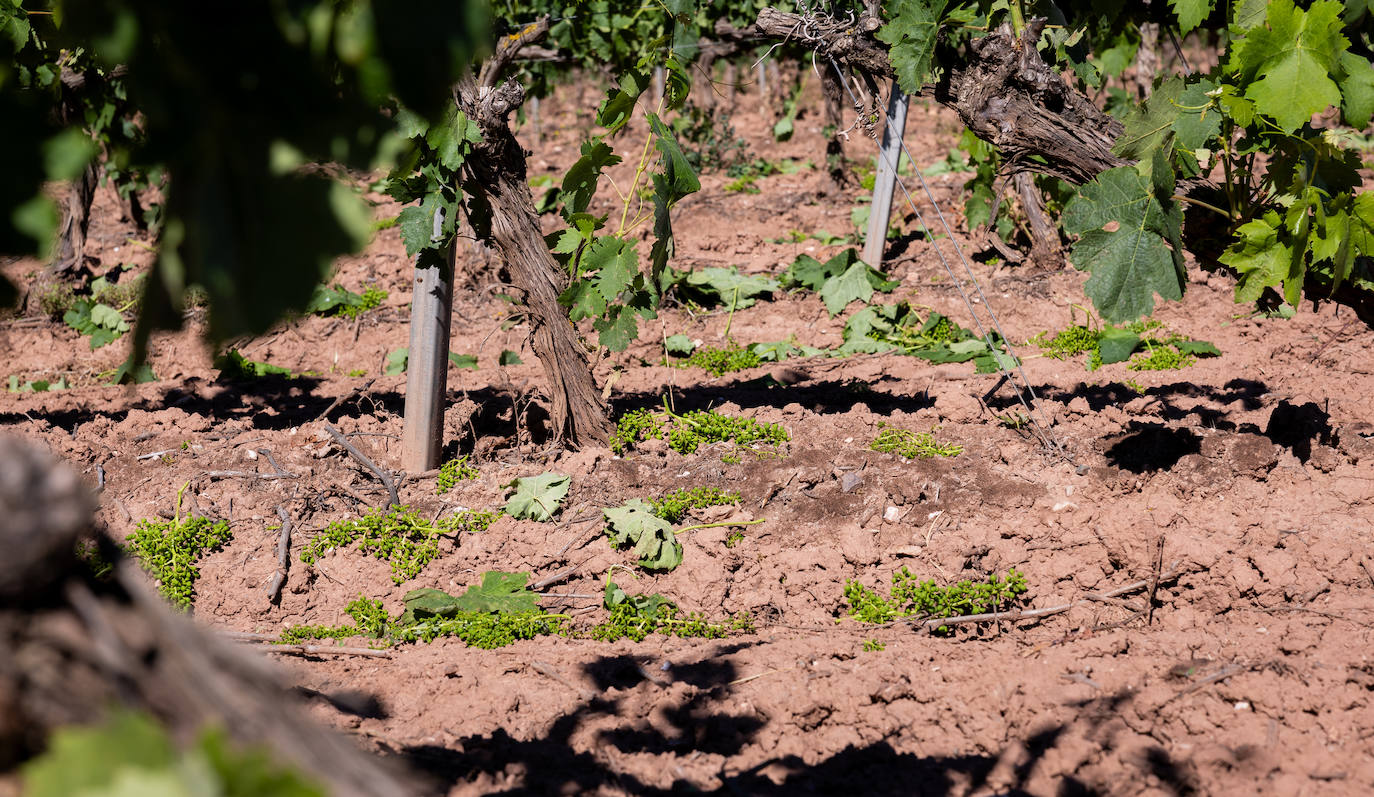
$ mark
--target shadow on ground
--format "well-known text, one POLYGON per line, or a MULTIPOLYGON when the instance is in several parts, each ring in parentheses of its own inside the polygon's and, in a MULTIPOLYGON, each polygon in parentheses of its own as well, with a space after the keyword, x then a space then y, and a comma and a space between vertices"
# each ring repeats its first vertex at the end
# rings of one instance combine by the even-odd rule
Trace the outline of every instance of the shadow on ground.
MULTIPOLYGON (((702 754, 732 755, 756 741, 768 722, 753 711, 736 714, 719 709, 732 704, 732 683, 738 676, 735 666, 722 656, 713 656, 670 675, 698 688, 673 704, 665 697, 652 712, 660 721, 651 724, 624 705, 625 694, 637 687, 660 689, 659 676, 635 656, 603 656, 584 665, 584 671, 602 691, 581 701, 573 710, 553 721, 540 738, 516 739, 502 729, 488 735, 465 737, 451 746, 417 745, 397 751, 403 758, 435 780, 436 794, 464 784, 481 783, 497 795, 581 794, 607 791, 640 795, 700 794, 767 795, 819 794, 914 795, 957 795, 985 788, 1004 754, 929 755, 899 751, 887 740, 843 750, 811 765, 794 755, 776 757, 742 770, 727 763, 715 776, 721 785, 705 791, 680 769, 702 754), (653 786, 630 770, 647 766, 678 773, 669 787, 653 786), (586 747, 586 727, 596 725, 593 750, 574 750, 574 737, 586 747), (649 754, 653 759, 638 758, 635 766, 625 767, 626 755, 649 754)), ((1007 744, 1010 767, 1003 767, 998 795, 1024 795, 1039 764, 1072 728, 1057 724, 1007 744)), ((1165 789, 1179 795, 1195 791, 1188 767, 1172 760, 1166 751, 1153 747, 1135 760, 1139 771, 1122 773, 1125 779, 1154 775, 1165 789)), ((1092 735, 1132 694, 1123 692, 1080 704, 1072 733, 1092 735)), ((1096 795, 1101 789, 1068 775, 1057 778, 1059 795, 1096 795)))

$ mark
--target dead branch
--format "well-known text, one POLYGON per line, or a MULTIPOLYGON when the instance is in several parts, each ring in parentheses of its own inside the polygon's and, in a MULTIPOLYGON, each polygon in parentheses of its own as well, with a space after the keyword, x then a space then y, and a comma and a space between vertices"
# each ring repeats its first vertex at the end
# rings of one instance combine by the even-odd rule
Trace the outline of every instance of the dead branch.
POLYGON ((286 582, 289 565, 289 555, 292 527, 290 516, 281 505, 277 505, 276 510, 282 523, 277 552, 278 556, 278 566, 268 587, 268 603, 273 604, 279 604, 282 590, 286 582))
POLYGON ((356 447, 351 444, 341 432, 331 424, 325 423, 325 429, 341 447, 378 477, 389 493, 389 501, 384 508, 386 509, 399 504, 399 497, 394 483, 384 470, 376 464, 356 447))

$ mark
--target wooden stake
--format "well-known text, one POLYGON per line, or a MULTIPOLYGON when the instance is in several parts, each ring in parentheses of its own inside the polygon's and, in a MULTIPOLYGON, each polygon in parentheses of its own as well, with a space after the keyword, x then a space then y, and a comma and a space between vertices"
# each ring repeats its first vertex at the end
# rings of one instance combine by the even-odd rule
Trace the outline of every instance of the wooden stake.
POLYGON ((881 268, 897 177, 908 110, 908 97, 893 80, 890 92, 885 125, 864 247, 863 260, 873 268, 881 268))
MULTIPOLYGON (((447 270, 436 265, 422 267, 418 260, 414 272, 414 285, 410 327, 410 342, 405 400, 402 448, 402 469, 413 472, 429 470, 438 466, 442 443, 443 416, 446 394, 452 301, 452 285, 456 247, 450 246, 447 255, 447 270)), ((443 226, 443 210, 437 210, 434 219, 434 234, 437 238, 443 226)))

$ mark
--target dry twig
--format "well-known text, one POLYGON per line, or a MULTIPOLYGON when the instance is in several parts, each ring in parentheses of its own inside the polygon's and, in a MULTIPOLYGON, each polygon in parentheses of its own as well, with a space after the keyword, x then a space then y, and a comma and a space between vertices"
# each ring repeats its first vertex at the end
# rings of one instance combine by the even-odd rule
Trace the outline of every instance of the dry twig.
POLYGON ((378 477, 389 493, 389 502, 383 509, 387 509, 400 503, 395 485, 386 472, 347 440, 341 432, 331 424, 325 423, 325 429, 341 447, 378 477))
POLYGON ((282 590, 286 582, 289 565, 289 553, 292 527, 290 517, 286 511, 281 505, 277 505, 276 509, 282 523, 277 552, 278 556, 278 566, 268 587, 268 603, 273 604, 279 604, 282 590))

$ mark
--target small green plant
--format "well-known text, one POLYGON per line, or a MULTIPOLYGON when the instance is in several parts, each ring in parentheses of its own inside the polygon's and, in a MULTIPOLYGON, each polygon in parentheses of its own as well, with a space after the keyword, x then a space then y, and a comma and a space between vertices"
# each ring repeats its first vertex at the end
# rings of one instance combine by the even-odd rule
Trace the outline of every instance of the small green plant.
POLYGON ((744 175, 728 183, 723 187, 726 192, 753 194, 758 194, 762 190, 755 183, 759 177, 755 175, 744 175))
POLYGON ((568 633, 568 616, 543 612, 538 606, 539 595, 526 587, 529 573, 484 572, 481 585, 469 587, 462 596, 454 596, 436 589, 413 590, 404 597, 405 611, 394 623, 391 637, 398 642, 430 641, 441 636, 457 637, 470 647, 493 649, 536 636, 568 633))
POLYGON ((9 375, 7 388, 9 392, 46 392, 52 390, 61 390, 71 388, 64 375, 55 381, 45 380, 27 380, 21 384, 16 375, 9 375))
POLYGON ((444 464, 440 469, 437 479, 436 494, 443 495, 454 487, 460 481, 477 479, 480 474, 478 468, 471 463, 469 455, 464 455, 444 464))
POLYGON ((593 639, 607 642, 627 638, 639 643, 652 633, 683 638, 700 638, 713 639, 725 637, 730 630, 753 631, 752 618, 747 615, 737 616, 727 623, 713 623, 697 612, 682 613, 674 603, 661 594, 643 595, 629 595, 608 577, 603 604, 610 612, 610 618, 592 628, 586 634, 593 639))
POLYGON ((695 171, 701 173, 724 170, 741 161, 748 145, 744 139, 738 137, 727 113, 719 113, 689 103, 682 108, 680 114, 671 123, 672 130, 683 146, 685 158, 695 171))
POLYGON ((613 452, 618 455, 623 455, 637 443, 659 437, 664 427, 659 415, 650 409, 644 408, 625 412, 618 421, 615 432, 611 436, 610 445, 613 452))
POLYGON ((1172 345, 1163 345, 1155 346, 1149 345, 1147 353, 1143 353, 1133 358, 1127 366, 1129 370, 1136 371, 1177 370, 1184 368, 1192 364, 1196 358, 1189 354, 1184 353, 1172 345))
POLYGON ((865 639, 862 645, 862 650, 866 652, 877 652, 885 650, 886 644, 876 639, 865 639))
POLYGON ((444 535, 485 531, 499 514, 493 512, 465 511, 430 523, 409 507, 399 506, 389 511, 369 510, 360 518, 332 522, 306 545, 300 556, 301 561, 308 564, 314 563, 327 551, 360 542, 359 552, 391 563, 393 581, 398 584, 418 576, 422 569, 439 554, 438 539, 444 535))
POLYGON ((1031 344, 1040 346, 1046 356, 1062 360, 1084 353, 1088 354, 1086 369, 1093 372, 1104 365, 1130 361, 1129 370, 1169 370, 1187 367, 1199 356, 1216 356, 1221 353, 1212 343, 1188 339, 1180 335, 1167 333, 1162 322, 1152 319, 1139 320, 1120 327, 1096 325, 1088 311, 1084 309, 1085 320, 1084 324, 1073 324, 1052 336, 1047 331, 1031 339, 1031 344), (1130 359, 1144 347, 1148 354, 1130 359))
POLYGON ((870 445, 871 449, 879 452, 896 454, 908 459, 958 456, 963 450, 963 446, 952 444, 943 444, 937 441, 932 433, 926 432, 919 433, 894 427, 890 427, 882 430, 870 445))
POLYGON ((204 517, 180 517, 181 499, 189 483, 178 492, 176 509, 173 520, 141 519, 123 545, 156 580, 159 591, 175 606, 188 611, 193 603, 195 594, 194 587, 201 573, 196 564, 205 553, 219 550, 233 538, 228 522, 214 521, 204 517))
POLYGON ((642 409, 625 413, 619 420, 611 441, 612 451, 621 456, 645 440, 662 438, 666 430, 668 446, 681 454, 693 454, 703 445, 718 442, 734 442, 737 450, 757 443, 777 447, 790 440, 787 431, 779 424, 762 423, 749 419, 728 416, 714 411, 698 410, 679 415, 665 408, 662 412, 642 409))
POLYGON ((737 493, 726 492, 714 487, 683 488, 669 493, 662 498, 648 502, 655 514, 673 524, 680 523, 691 510, 706 507, 738 504, 741 496, 737 493))
POLYGON ((714 348, 702 347, 695 350, 687 357, 677 363, 678 367, 684 368, 693 367, 701 368, 714 376, 719 377, 725 374, 740 371, 759 366, 762 360, 752 347, 748 348, 742 347, 731 340, 725 348, 714 348))
MULTIPOLYGON (((1028 590, 1024 576, 1013 567, 1004 578, 993 574, 981 582, 965 580, 948 586, 939 586, 932 580, 920 581, 904 566, 893 574, 890 596, 886 597, 854 580, 847 581, 843 594, 849 605, 849 616, 865 623, 884 624, 899 619, 935 619, 1004 611, 1016 605, 1028 590)), ((947 634, 949 627, 943 626, 936 631, 947 634)))
POLYGON ((1124 379, 1121 383, 1139 395, 1144 395, 1146 391, 1143 385, 1136 380, 1132 379, 1124 379))
POLYGON ((351 602, 346 606, 345 613, 354 619, 354 624, 337 626, 315 625, 297 625, 288 628, 281 633, 280 638, 283 643, 292 644, 315 639, 345 639, 355 637, 368 637, 374 639, 381 639, 389 632, 390 620, 381 601, 368 599, 360 595, 358 599, 351 602))
POLYGON ((245 381, 270 376, 284 376, 290 378, 295 376, 290 369, 263 362, 249 360, 236 349, 232 348, 214 359, 213 366, 219 370, 219 379, 223 381, 245 381))
POLYGON ((672 427, 668 434, 668 446, 683 455, 695 453, 701 446, 719 442, 733 442, 738 449, 757 443, 777 447, 790 440, 790 436, 780 424, 761 423, 752 419, 728 416, 715 411, 696 410, 680 415, 669 413, 672 420, 672 427))
POLYGON ((996 416, 1000 426, 1014 430, 1019 430, 1027 426, 1030 422, 1029 416, 1019 411, 1008 411, 996 416))
POLYGON ((83 335, 89 336, 91 350, 102 347, 119 338, 130 329, 129 322, 125 320, 120 311, 106 304, 89 299, 82 298, 75 300, 62 317, 67 325, 83 335))
POLYGON ((347 372, 347 376, 355 378, 365 377, 367 373, 366 369, 354 369, 347 372))
POLYGON ((317 286, 306 309, 307 313, 328 317, 334 315, 352 319, 378 307, 388 298, 388 292, 375 285, 369 285, 361 295, 348 290, 336 283, 333 287, 317 286))
POLYGON ((735 528, 731 530, 727 535, 724 543, 727 548, 733 548, 745 540, 745 535, 742 529, 735 528))
POLYGON ((39 307, 45 315, 54 320, 61 320, 67 311, 71 310, 77 298, 74 290, 71 285, 61 282, 57 282, 46 287, 38 296, 39 307))

